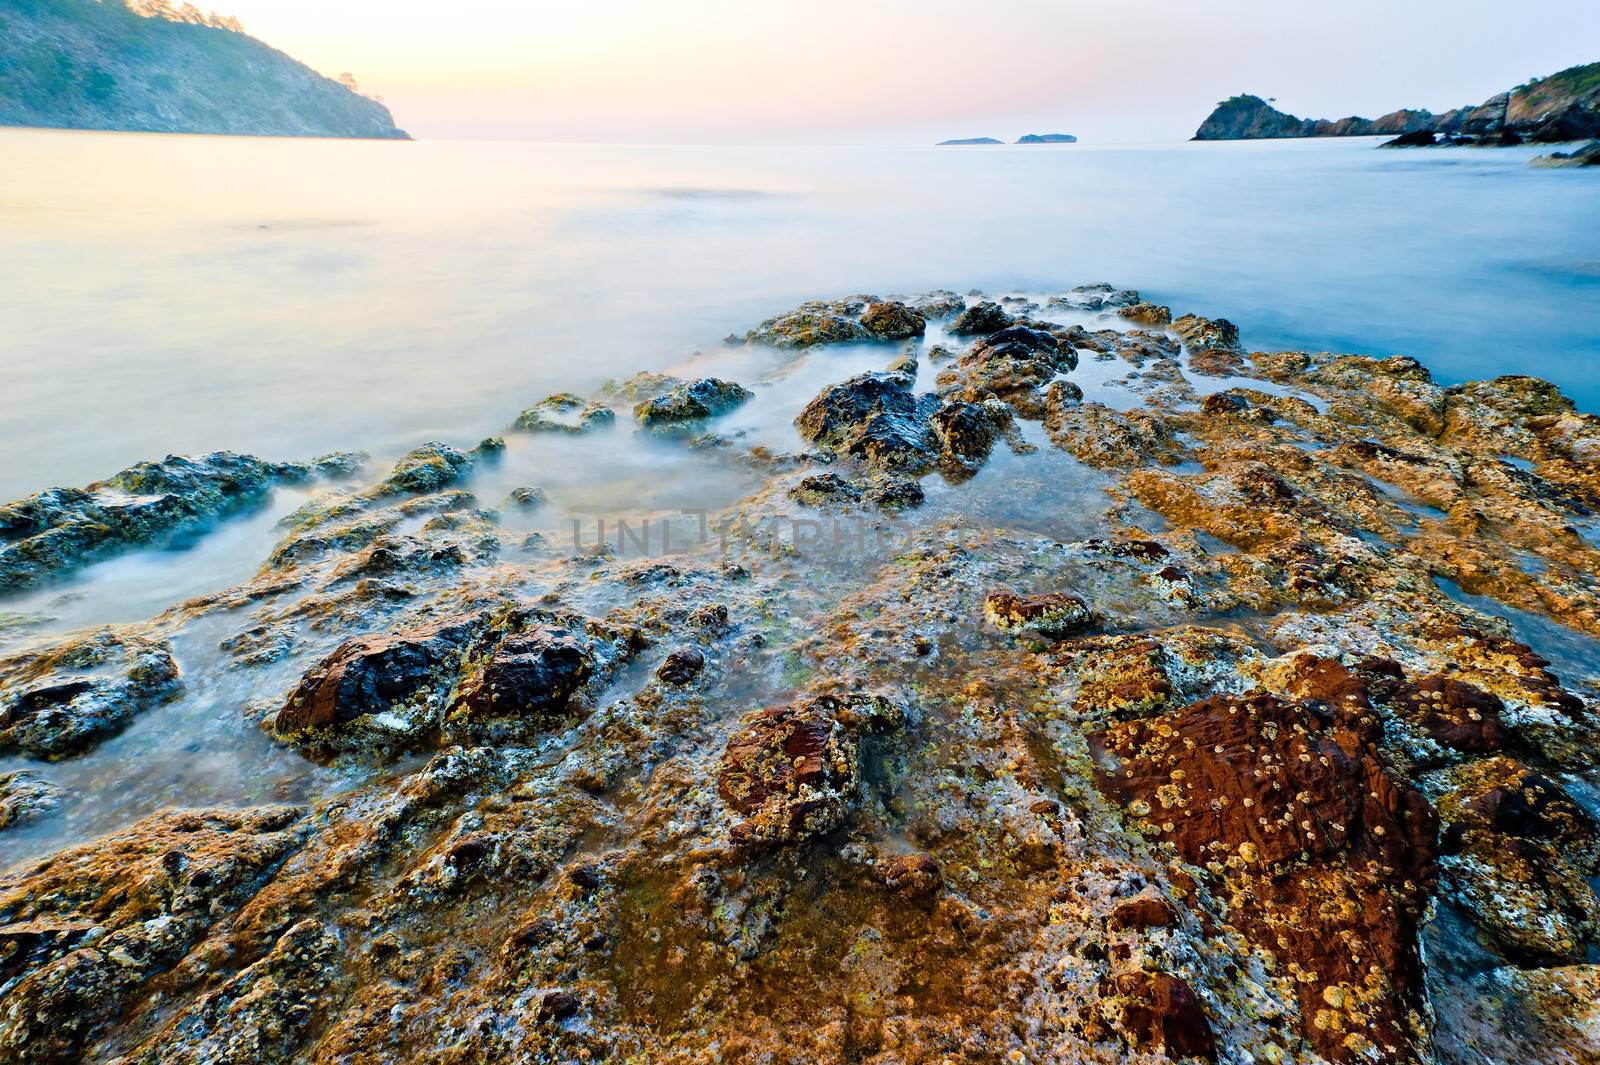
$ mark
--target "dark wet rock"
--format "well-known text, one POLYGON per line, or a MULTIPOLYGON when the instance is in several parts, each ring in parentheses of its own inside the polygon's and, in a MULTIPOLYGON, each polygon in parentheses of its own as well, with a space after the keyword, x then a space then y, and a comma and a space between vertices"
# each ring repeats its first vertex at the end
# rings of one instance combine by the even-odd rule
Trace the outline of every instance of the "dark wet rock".
POLYGON ((1054 639, 1070 636, 1083 630, 1093 621, 1093 612, 1082 599, 1065 593, 1052 592, 1031 596, 1019 596, 1005 589, 990 592, 984 603, 985 618, 998 630, 1008 635, 1035 634, 1054 639))
POLYGON ((974 398, 987 394, 1011 404, 1020 416, 1031 418, 1042 418, 1045 408, 1044 388, 1059 375, 1077 367, 1077 355, 1073 348, 1046 331, 1019 325, 1006 328, 987 336, 959 357, 956 365, 939 374, 938 383, 944 394, 974 398))
POLYGON ((373 490, 377 497, 437 492, 455 483, 470 473, 475 464, 474 454, 434 440, 413 450, 399 460, 390 475, 373 490))
POLYGON ((346 641, 327 659, 305 675, 276 717, 275 728, 282 735, 342 725, 359 717, 385 714, 394 703, 410 701, 426 688, 452 684, 462 655, 483 624, 477 617, 457 616, 424 626, 395 632, 362 636, 346 641))
POLYGON ((355 756, 385 760, 407 751, 448 747, 451 743, 521 742, 563 721, 590 681, 603 682, 638 646, 633 635, 576 616, 500 606, 471 614, 465 613, 349 640, 304 676, 273 719, 274 732, 317 757, 355 756))
POLYGON ((1414 1047, 1422 1037, 1410 1024, 1423 995, 1416 930, 1433 878, 1437 819, 1423 795, 1388 776, 1370 742, 1342 724, 1325 724, 1307 709, 1259 693, 1208 699, 1166 716, 1123 723, 1090 738, 1102 766, 1097 783, 1154 840, 1171 844, 1183 860, 1253 898, 1251 909, 1232 918, 1250 933, 1254 946, 1304 971, 1299 988, 1302 1033, 1324 1057, 1351 1061, 1356 1045, 1414 1047))
POLYGON ((996 303, 985 301, 969 306, 959 314, 949 331, 957 335, 985 335, 997 332, 1011 325, 1014 319, 996 303))
POLYGON ((449 714, 468 718, 523 717, 561 713, 595 668, 592 655, 578 638, 568 632, 540 626, 503 638, 485 660, 471 668, 459 684, 449 714))
POLYGON ((859 485, 833 472, 825 472, 806 476, 788 490, 789 497, 804 505, 824 509, 832 507, 852 505, 860 501, 862 493, 859 485))
POLYGON ((745 343, 761 343, 784 349, 798 349, 827 344, 871 340, 875 335, 856 318, 865 307, 861 301, 842 300, 829 302, 820 301, 803 304, 796 310, 765 321, 741 338, 745 343))
POLYGON ((305 482, 315 474, 311 464, 271 463, 246 455, 218 452, 198 458, 171 456, 159 462, 141 463, 83 489, 54 488, 0 507, 0 591, 19 589, 59 577, 82 566, 143 545, 155 544, 265 501, 276 484, 305 482))
POLYGON ((1216 1061, 1215 1037, 1205 1007, 1190 985, 1179 977, 1159 972, 1132 971, 1116 975, 1102 991, 1118 1010, 1117 1026, 1135 1049, 1160 1051, 1172 1059, 1197 1058, 1208 1061, 1216 1061))
MULTIPOLYGON (((0 774, 0 831, 29 822, 58 808, 65 793, 61 787, 25 769, 0 774)), ((0 933, 0 942, 5 938, 0 933)))
POLYGON ((741 820, 732 828, 735 839, 751 843, 793 843, 834 830, 843 822, 860 789, 862 743, 871 734, 898 726, 904 718, 902 710, 884 696, 854 694, 813 696, 788 704, 750 713, 724 750, 717 780, 718 794, 741 820))
POLYGON ((917 481, 910 478, 880 474, 866 477, 862 489, 862 501, 883 511, 890 512, 912 509, 922 505, 926 493, 917 481))
POLYGON ((705 378, 679 385, 664 394, 640 404, 634 408, 635 419, 643 426, 650 428, 668 428, 695 424, 729 412, 753 398, 753 393, 738 384, 713 378, 705 378))
POLYGON ((1432 130, 1424 129, 1410 131, 1381 144, 1380 147, 1386 148, 1432 147, 1438 143, 1438 138, 1432 130))
POLYGON ((926 324, 923 314, 901 302, 895 301, 886 301, 869 304, 862 316, 861 325, 876 338, 887 340, 902 340, 920 336, 925 332, 926 324))
POLYGON ((699 650, 692 648, 681 648, 671 652, 656 670, 656 677, 665 683, 680 686, 688 684, 701 673, 705 666, 705 657, 699 650))
POLYGON ((1012 408, 1003 402, 992 399, 983 402, 947 401, 931 414, 931 425, 940 445, 940 464, 948 479, 957 482, 975 473, 987 460, 997 440, 1005 436, 1013 421, 1012 408))
POLYGON ((578 434, 609 426, 615 422, 615 412, 609 407, 597 402, 590 402, 570 393, 555 393, 523 411, 512 425, 514 431, 578 434))
POLYGON ((939 449, 928 420, 935 400, 913 394, 910 380, 903 375, 874 372, 859 375, 823 391, 806 406, 794 421, 802 436, 829 454, 859 459, 888 470, 922 472, 932 467, 939 449))
POLYGON ((41 652, 24 652, 0 661, 0 751, 20 751, 33 756, 54 760, 80 754, 120 731, 137 715, 174 696, 183 685, 168 643, 107 629, 72 639, 41 652))

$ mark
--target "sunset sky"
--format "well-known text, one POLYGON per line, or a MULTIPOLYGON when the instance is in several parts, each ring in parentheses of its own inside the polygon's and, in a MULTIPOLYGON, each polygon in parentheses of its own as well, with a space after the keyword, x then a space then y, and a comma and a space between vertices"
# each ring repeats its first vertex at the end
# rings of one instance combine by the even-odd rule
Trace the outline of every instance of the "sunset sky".
POLYGON ((1600 58, 1600 5, 1588 0, 1546 0, 1513 8, 1480 0, 1355 0, 1317 5, 1248 0, 1102 2, 1009 0, 982 5, 936 0, 671 0, 615 0, 602 4, 508 0, 214 0, 216 10, 240 17, 248 31, 328 74, 348 71, 391 106, 399 123, 421 137, 668 143, 921 143, 946 137, 1061 131, 1099 142, 1170 140, 1188 136, 1216 100, 1241 90, 1275 97, 1286 111, 1318 117, 1379 113, 1400 106, 1445 108, 1479 101, 1528 77, 1600 58))

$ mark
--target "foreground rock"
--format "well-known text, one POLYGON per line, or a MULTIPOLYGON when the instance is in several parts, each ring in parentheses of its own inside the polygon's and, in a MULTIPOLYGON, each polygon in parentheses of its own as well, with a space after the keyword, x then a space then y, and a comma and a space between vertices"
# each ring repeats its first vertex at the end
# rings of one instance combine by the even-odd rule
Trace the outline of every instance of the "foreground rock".
MULTIPOLYGON (((138 663, 182 657, 191 696, 231 692, 207 712, 256 722, 325 789, 292 806, 161 812, 0 874, 0 1058, 33 1061, 822 1061, 1426 1063, 1592 1061, 1600 844, 1591 780, 1600 743, 1600 424, 1546 383, 1516 376, 1444 387, 1413 359, 1252 350, 1227 319, 1169 312, 1132 291, 1097 284, 1059 293, 831 301, 817 312, 883 330, 964 320, 964 331, 844 356, 894 371, 830 375, 796 422, 811 450, 781 457, 732 444, 685 460, 728 463, 753 488, 694 545, 663 555, 527 544, 470 494, 472 471, 496 452, 431 444, 401 461, 388 488, 320 495, 291 519, 260 574, 131 630, 34 640, 0 671, 13 758, 96 740, 109 705, 146 715, 135 741, 171 725, 161 683, 134 684, 138 663), (190 659, 196 637, 224 648, 221 678, 190 659)), ((5 767, 0 817, 42 819, 0 837, 21 849, 95 811, 108 758, 68 767, 5 767)), ((648 373, 605 387, 594 403, 647 404, 686 383, 648 373)), ((780 364, 755 403, 831 354, 738 351, 780 364)))

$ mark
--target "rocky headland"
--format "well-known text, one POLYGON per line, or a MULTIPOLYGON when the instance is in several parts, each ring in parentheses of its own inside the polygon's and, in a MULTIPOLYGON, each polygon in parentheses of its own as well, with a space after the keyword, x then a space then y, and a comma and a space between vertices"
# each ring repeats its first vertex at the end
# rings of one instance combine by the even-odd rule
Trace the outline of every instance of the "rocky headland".
POLYGON ((386 107, 247 35, 234 20, 203 15, 191 5, 160 0, 0 0, 0 125, 124 131, 406 139, 386 107))
POLYGON ((1386 147, 1449 145, 1498 146, 1528 142, 1556 143, 1600 137, 1600 62, 1567 69, 1498 94, 1479 105, 1462 107, 1440 114, 1414 109, 1400 109, 1375 119, 1352 117, 1335 120, 1298 118, 1280 111, 1258 96, 1244 94, 1222 101, 1195 132, 1194 140, 1225 140, 1383 135, 1395 138, 1386 147))
MULTIPOLYGON (((668 555, 612 543, 575 550, 513 530, 512 509, 557 506, 534 484, 499 505, 473 493, 508 443, 425 444, 373 479, 321 484, 252 578, 134 624, 10 636, 0 657, 0 742, 19 764, 0 775, 0 846, 20 832, 61 831, 0 875, 0 1059, 36 1062, 1023 1062, 1588 1063, 1600 1057, 1600 902, 1589 884, 1600 870, 1600 420, 1528 376, 1442 386, 1413 358, 1254 349, 1228 320, 1184 313, 1106 284, 1058 293, 816 300, 729 338, 713 377, 654 374, 532 404, 506 435, 594 448, 640 438, 741 472, 753 487, 698 540, 668 555), (191 809, 170 802, 78 839, 70 811, 111 796, 73 793, 52 775, 137 716, 156 721, 214 669, 242 679, 254 695, 213 710, 248 718, 282 757, 339 774, 325 793, 191 809), (792 449, 754 441, 734 424, 768 408, 792 423, 792 449)), ((44 493, 6 509, 5 550, 56 534, 63 548, 27 552, 26 581, 60 580, 87 556, 149 539, 84 534, 115 501, 109 481, 77 495, 44 493)), ((212 515, 266 477, 312 477, 316 470, 218 456, 161 464, 162 513, 212 515)))

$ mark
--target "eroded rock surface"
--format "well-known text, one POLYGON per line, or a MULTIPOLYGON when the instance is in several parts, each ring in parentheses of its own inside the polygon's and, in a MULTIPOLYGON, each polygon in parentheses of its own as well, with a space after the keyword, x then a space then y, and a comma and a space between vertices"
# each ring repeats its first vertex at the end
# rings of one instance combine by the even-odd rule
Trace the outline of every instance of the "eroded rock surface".
MULTIPOLYGON (((1130 290, 1093 284, 1057 294, 933 294, 810 303, 735 340, 733 356, 773 368, 749 402, 751 425, 790 372, 856 360, 779 408, 812 450, 735 439, 685 452, 685 462, 726 463, 753 487, 697 545, 663 553, 559 546, 503 524, 470 493, 499 448, 417 448, 376 486, 319 494, 288 520, 260 572, 137 627, 33 638, 0 661, 0 735, 16 762, 39 763, 88 749, 140 713, 156 728, 200 628, 250 698, 212 711, 256 720, 283 757, 316 761, 337 786, 278 806, 273 793, 241 796, 240 809, 169 810, 15 866, 0 877, 0 1058, 34 1061, 1590 1062, 1600 907, 1600 425, 1549 384, 1518 376, 1445 387, 1406 357, 1254 351, 1225 319, 1176 314, 1130 290)), ((594 429, 607 409, 682 411, 690 424, 713 415, 716 378, 684 382, 651 371, 525 415, 530 433, 594 429)), ((66 765, 6 765, 0 774, 0 842, 70 824, 86 797, 52 781, 66 765)))

